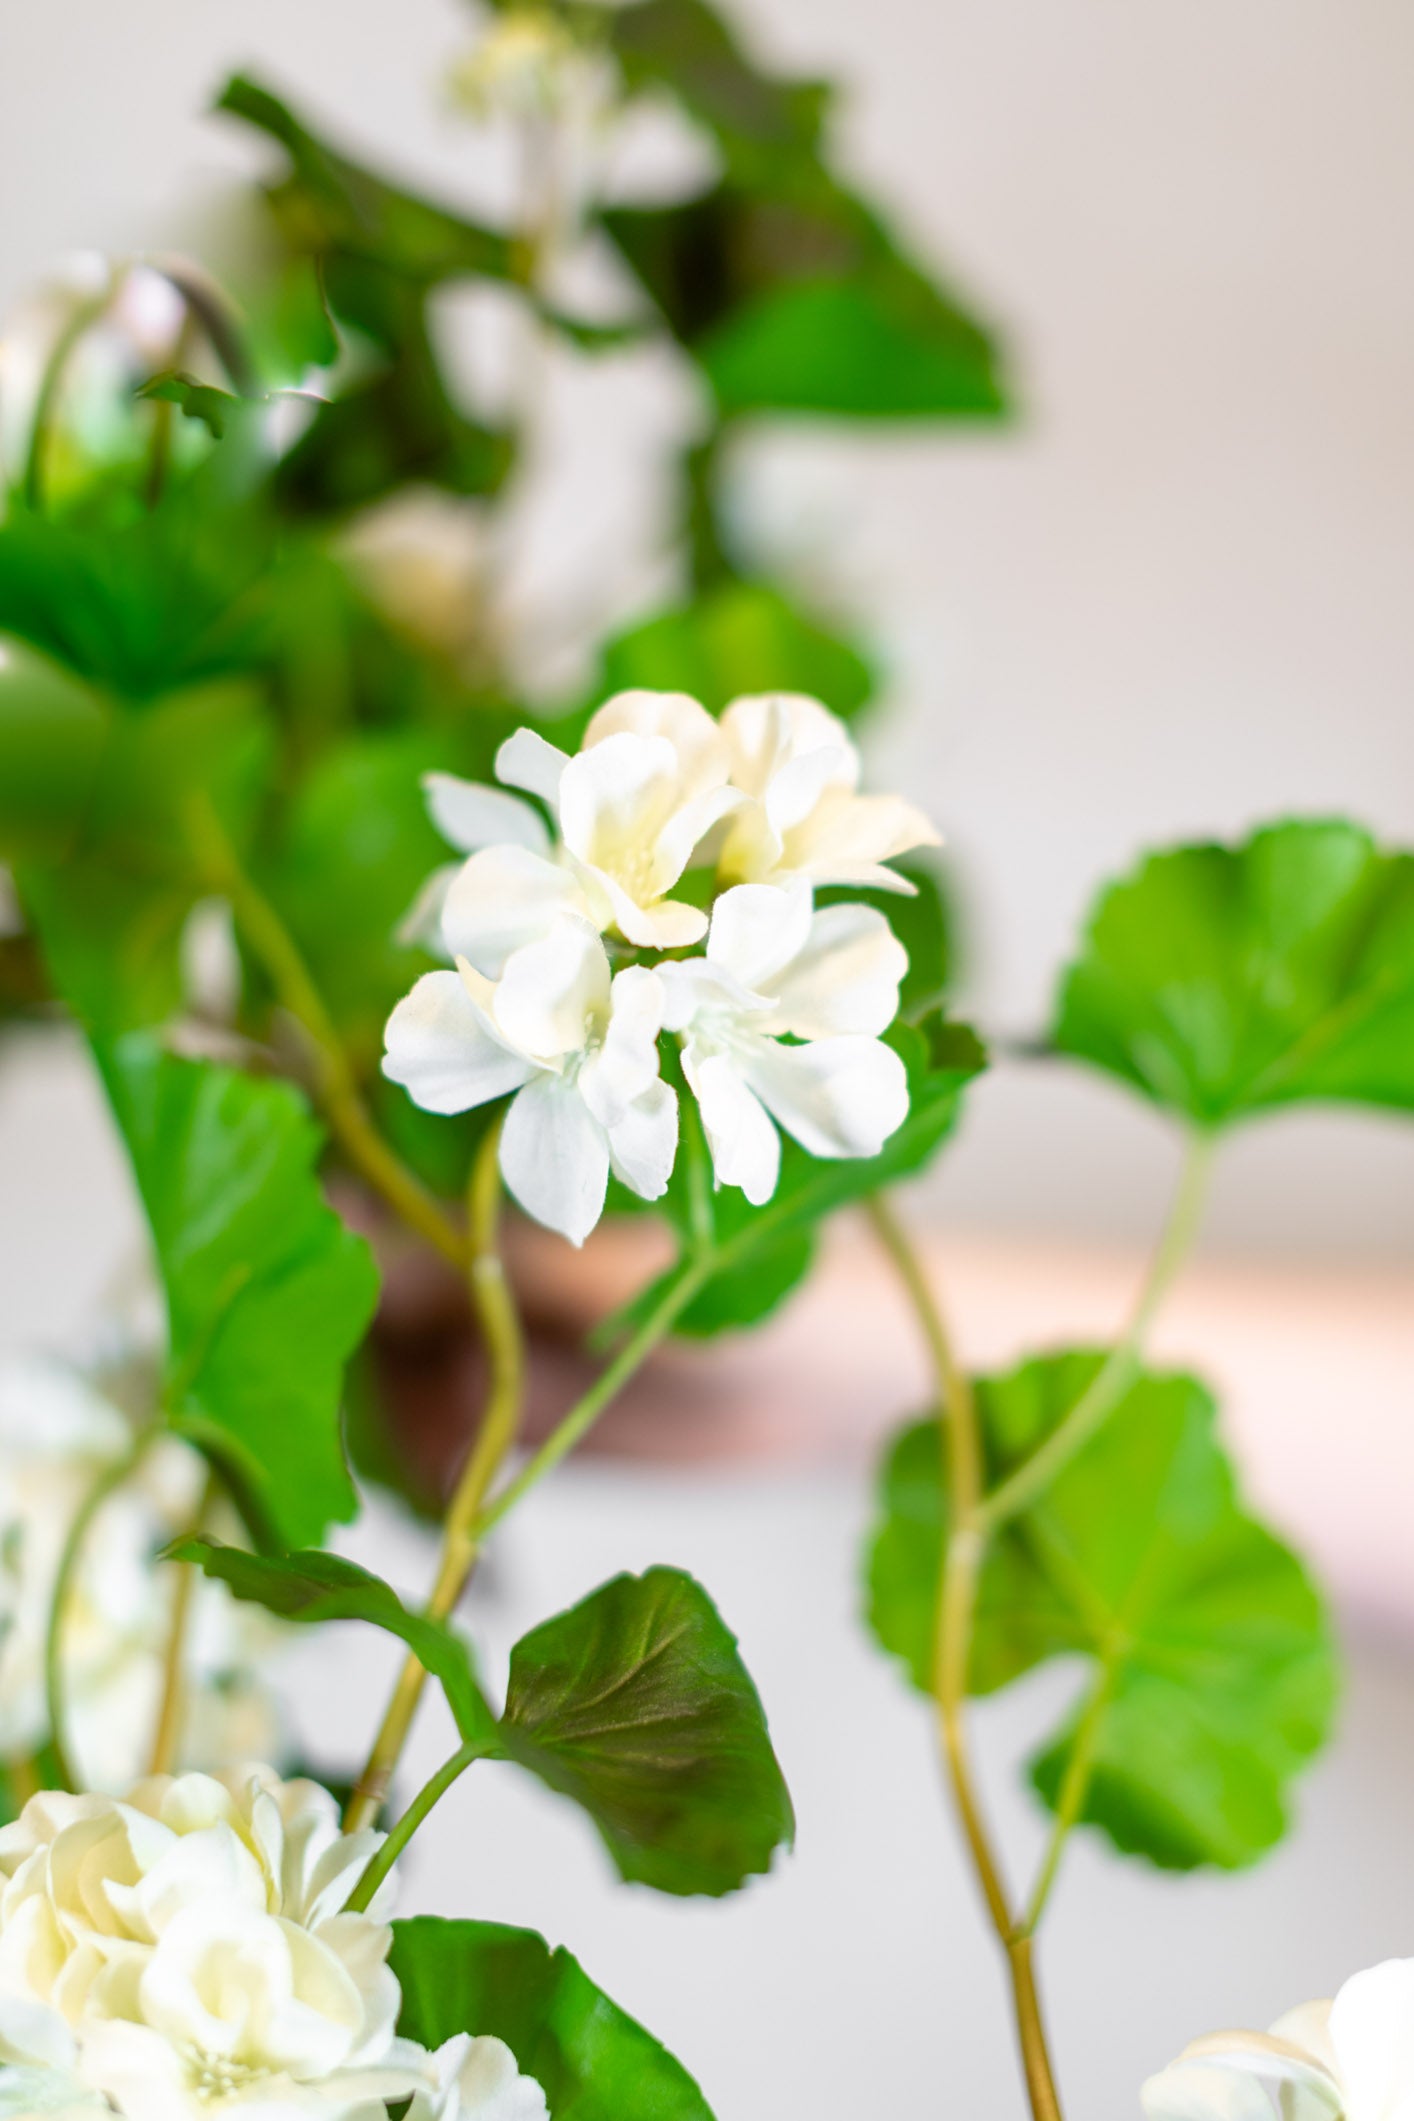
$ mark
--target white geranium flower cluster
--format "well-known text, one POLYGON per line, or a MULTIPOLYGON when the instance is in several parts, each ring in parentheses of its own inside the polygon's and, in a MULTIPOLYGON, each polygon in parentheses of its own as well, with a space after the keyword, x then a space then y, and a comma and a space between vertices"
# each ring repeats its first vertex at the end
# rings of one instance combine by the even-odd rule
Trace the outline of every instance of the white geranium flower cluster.
MULTIPOLYGON (((66 1611, 62 1636, 69 1750, 88 1787, 122 1788, 144 1768, 160 1701, 171 1608, 171 1572, 156 1567, 154 1556, 170 1540, 193 1526, 206 1475, 198 1453, 174 1437, 152 1446, 137 1472, 102 1506, 85 1540, 66 1611)), ((128 1453, 135 1433, 129 1413, 86 1375, 55 1360, 31 1355, 10 1357, 0 1367, 0 1760, 32 1755, 49 1736, 44 1677, 45 1644, 57 1572, 73 1520, 96 1482, 128 1453)), ((215 1766, 275 1749, 277 1730, 273 1701, 254 1668, 281 1633, 270 1617, 235 1603, 220 1584, 203 1579, 193 1587, 187 1638, 192 1675, 181 1747, 182 1765, 215 1766)))
POLYGON ((332 1797, 310 1781, 282 1782, 266 1768, 141 1781, 122 1799, 47 1793, 32 1799, 17 1822, 0 1832, 0 2114, 61 2114, 74 2121, 115 2113, 137 2121, 203 2121, 227 2113, 251 2121, 385 2121, 387 2105, 410 2101, 415 2121, 548 2121, 544 2097, 498 2040, 460 2038, 433 2054, 394 2032, 402 1998, 390 1968, 386 1884, 368 1913, 347 1912, 348 1896, 383 1836, 370 1831, 343 1836, 332 1797))
POLYGON ((676 1036, 719 1184, 737 1185, 754 1205, 772 1197, 779 1174, 781 1127, 819 1158, 873 1156, 907 1115, 906 1070, 881 1035, 894 1019, 907 956, 880 912, 861 903, 814 907, 817 885, 913 889, 887 862, 939 836, 907 801, 858 793, 860 758, 842 723, 816 701, 795 694, 741 697, 717 720, 686 694, 627 691, 596 712, 573 758, 524 728, 500 747, 497 778, 538 800, 436 774, 428 777, 429 804, 439 829, 468 859, 434 877, 410 920, 424 936, 434 931, 457 970, 426 973, 391 1015, 383 1071, 430 1112, 459 1113, 514 1092, 499 1148, 504 1182, 526 1212, 580 1244, 601 1216, 610 1172, 646 1200, 664 1194, 678 1150, 677 1093, 660 1077, 660 1033, 676 1036))
POLYGON ((1414 2110, 1414 1959, 1383 1962, 1348 1979, 1333 2000, 1309 2003, 1282 2016, 1266 2034, 1238 2030, 1207 2036, 1191 2044, 1173 2064, 1142 2086, 1142 2105, 1147 2121, 1304 2121, 1400 2121, 1414 2110))

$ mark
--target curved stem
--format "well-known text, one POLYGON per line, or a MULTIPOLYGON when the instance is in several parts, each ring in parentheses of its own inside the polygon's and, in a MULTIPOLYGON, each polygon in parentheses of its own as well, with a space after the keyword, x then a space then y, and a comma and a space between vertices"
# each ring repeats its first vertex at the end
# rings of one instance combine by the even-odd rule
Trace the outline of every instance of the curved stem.
POLYGON ((77 306, 56 341, 44 369, 32 417, 23 483, 25 505, 36 514, 43 509, 46 460, 60 393, 70 359, 83 338, 104 313, 115 295, 112 280, 101 293, 90 297, 77 306))
POLYGON ((402 1852, 436 1805, 465 1770, 483 1755, 480 1745, 468 1742, 447 1760, 430 1778, 397 1821, 362 1873, 346 1905, 346 1912, 362 1912, 366 1910, 402 1852))
POLYGON ((705 1260, 684 1270, 621 1350, 516 1475, 480 1512, 471 1530, 477 1542, 574 1448, 668 1330, 718 1262, 705 1260))
POLYGON ((1125 1330, 1078 1401, 1044 1443, 985 1498, 978 1514, 987 1531, 995 1530, 1027 1508, 1100 1429, 1133 1382, 1140 1366, 1142 1347, 1159 1306, 1193 1245, 1204 1209, 1215 1146, 1214 1136, 1196 1131, 1189 1136, 1173 1206, 1125 1330))
POLYGON ((928 1345, 935 1369, 949 1521, 934 1643, 933 1689, 937 1704, 941 1744, 955 1806, 992 1924, 1006 1953, 1018 2036, 1033 2121, 1062 2121, 1034 1977, 1029 1938, 1014 1918, 975 1785, 966 1733, 966 1700, 977 1581, 986 1550, 986 1534, 979 1517, 983 1472, 981 1436, 972 1384, 956 1355, 944 1314, 904 1227, 885 1198, 875 1195, 867 1204, 877 1234, 900 1275, 928 1345))
MULTIPOLYGON (((446 1512, 438 1570, 426 1609, 431 1618, 443 1619, 453 1610, 475 1566, 481 1530, 478 1520, 488 1489, 517 1434, 524 1398, 524 1348, 519 1320, 505 1273, 499 1245, 500 1178, 498 1164, 500 1121, 489 1127, 474 1161, 468 1188, 469 1290, 490 1366, 490 1390, 477 1436, 446 1512)), ((379 1813, 421 1697, 427 1673, 411 1654, 404 1664, 367 1763, 349 1803, 344 1822, 346 1832, 371 1823, 379 1813)))
POLYGON ((456 1227, 434 1197, 388 1146, 369 1116, 347 1056, 323 1000, 297 946, 281 918, 243 868, 209 799, 194 806, 190 838, 212 889, 229 900, 238 927, 254 955, 264 967, 284 1008, 302 1027, 314 1051, 318 1101, 331 1130, 353 1166, 401 1218, 455 1266, 465 1269, 468 1251, 456 1227))
POLYGON ((45 1692, 55 1770, 60 1787, 72 1792, 77 1787, 67 1742, 62 1649, 63 1628, 75 1576, 87 1535, 100 1510, 137 1468, 158 1431, 155 1424, 139 1432, 126 1452, 101 1472, 80 1506, 70 1526, 61 1554, 51 1595, 45 1650, 45 1692))
MULTIPOLYGON (((175 1574, 167 1640, 164 1655, 162 1694, 148 1771, 154 1775, 171 1773, 176 1763, 186 1698, 184 1659, 187 1632, 197 1571, 190 1563, 174 1563, 175 1574)), ((213 1506, 217 1491, 216 1474, 208 1470, 192 1529, 198 1536, 213 1506)))

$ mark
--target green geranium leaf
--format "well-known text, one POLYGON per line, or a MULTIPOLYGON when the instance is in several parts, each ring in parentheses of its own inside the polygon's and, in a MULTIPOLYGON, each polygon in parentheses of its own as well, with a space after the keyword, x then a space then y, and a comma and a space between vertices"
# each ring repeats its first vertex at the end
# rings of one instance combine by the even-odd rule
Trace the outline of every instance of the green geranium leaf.
POLYGON ((853 646, 825 626, 803 614, 778 591, 762 583, 727 579, 688 604, 654 617, 617 638, 604 649, 597 697, 632 688, 686 691, 716 713, 738 695, 778 691, 802 692, 820 699, 842 716, 852 716, 867 704, 876 689, 875 673, 853 646))
POLYGON ((502 1736, 508 1754, 590 1812, 622 1876, 666 1891, 720 1895, 769 1867, 774 1848, 793 1837, 793 1811, 757 1694, 731 1635, 701 1585, 679 1571, 658 1566, 639 1577, 621 1575, 522 1639, 513 1650, 502 1736))
POLYGON ((270 733, 257 695, 240 684, 209 686, 136 712, 106 711, 97 725, 85 719, 83 740, 75 746, 75 784, 86 797, 62 850, 50 847, 49 858, 16 864, 23 902, 39 936, 54 987, 87 1028, 108 1035, 164 1021, 182 999, 181 937, 194 903, 211 893, 202 865, 203 820, 213 817, 237 847, 247 841, 266 785, 270 733))
POLYGON ((513 278, 515 255, 511 240, 394 185, 328 145, 280 98, 250 76, 237 74, 228 81, 214 107, 266 133, 286 150, 291 166, 290 177, 275 191, 275 202, 288 231, 299 239, 292 247, 312 252, 333 248, 370 260, 404 278, 428 285, 462 275, 513 278))
POLYGON ((90 804, 105 744, 106 712, 102 698, 47 659, 24 648, 0 648, 0 857, 10 863, 29 855, 51 858, 65 854, 90 804))
POLYGON ((1414 1111, 1414 855, 1382 852, 1364 830, 1341 821, 1293 821, 1265 828, 1238 846, 1194 845, 1151 857, 1130 877, 1106 889, 1092 915, 1081 954, 1064 978, 1054 1038, 1059 1049, 1121 1077, 1153 1101, 1204 1126, 1226 1125, 1262 1110, 1320 1098, 1414 1111))
POLYGON ((402 1991, 399 2034, 433 2048, 463 2033, 499 2038, 514 2052, 519 2069, 539 2082, 555 2121, 713 2121, 697 2085, 657 2040, 598 1989, 564 1947, 552 1950, 538 1934, 500 1924, 421 1917, 396 1923, 390 1964, 402 1991))
POLYGON ((961 304, 904 255, 880 219, 809 156, 796 156, 748 179, 729 176, 705 197, 669 207, 617 209, 603 216, 613 238, 674 333, 699 361, 725 417, 761 411, 816 413, 859 417, 992 416, 1007 410, 999 356, 991 335, 961 304))
POLYGON ((98 1064, 144 1202, 167 1304, 169 1337, 163 1401, 169 1423, 219 1462, 261 1538, 286 1548, 319 1541, 331 1522, 351 1519, 356 1503, 341 1444, 339 1414, 343 1367, 370 1322, 378 1289, 369 1247, 329 1210, 315 1177, 322 1138, 300 1095, 284 1085, 253 1080, 222 1066, 173 1058, 148 1034, 97 1043, 98 1064))
POLYGON ((682 1142, 670 1186, 660 1205, 682 1247, 675 1263, 597 1330, 601 1344, 638 1325, 684 1279, 700 1284, 675 1321, 675 1330, 700 1336, 750 1325, 767 1316, 801 1281, 813 1257, 811 1235, 829 1214, 921 1170, 949 1136, 958 1116, 963 1088, 987 1065, 985 1051, 970 1028, 933 1015, 916 1025, 899 1021, 886 1037, 906 1061, 910 1091, 909 1115, 875 1158, 830 1160, 817 1158, 784 1137, 780 1175, 772 1201, 754 1208, 737 1188, 713 1188, 705 1141, 689 1091, 681 1090, 682 1142))
MULTIPOLYGON (((1054 1656, 1078 1654, 1089 1661, 1102 1694, 1091 1731, 1091 1771, 1081 1817, 1102 1829, 1120 1849, 1175 1869, 1248 1864, 1278 1841, 1286 1829, 1288 1784, 1330 1734, 1337 1683, 1336 1649, 1322 1603, 1296 1556, 1240 1506, 1232 1470, 1216 1439, 1212 1398, 1189 1376, 1146 1372, 1131 1386, 1101 1431, 990 1547, 979 1585, 971 1690, 988 1694, 1054 1656)), ((933 1631, 944 1542, 942 1460, 936 1421, 905 1429, 889 1454, 883 1475, 880 1520, 869 1556, 869 1618, 882 1646, 904 1660, 916 1685, 931 1689, 933 1631)), ((997 1480, 1030 1455, 1078 1400, 1104 1358, 1092 1352, 1037 1359, 977 1387, 990 1478, 997 1480)), ((1033 1763, 1033 1781, 1054 1804, 1075 1740, 1079 1717, 1071 1719, 1033 1763)))
POLYGON ((754 66, 719 14, 702 0, 639 0, 604 11, 603 28, 631 92, 665 88, 739 160, 814 149, 830 93, 825 83, 774 78, 754 66))
POLYGON ((213 440, 222 441, 230 425, 244 413, 255 409, 254 403, 183 372, 175 372, 152 379, 138 390, 137 397, 175 404, 184 415, 197 421, 206 427, 213 440))
POLYGON ((351 1620, 365 1622, 401 1639, 443 1688, 462 1740, 483 1743, 488 1754, 498 1751, 497 1723, 478 1685, 467 1646, 445 1624, 409 1611, 389 1584, 344 1557, 321 1551, 297 1552, 278 1557, 258 1556, 216 1540, 188 1537, 169 1546, 164 1558, 197 1566, 203 1573, 226 1584, 236 1598, 258 1605, 289 1620, 309 1624, 351 1620))

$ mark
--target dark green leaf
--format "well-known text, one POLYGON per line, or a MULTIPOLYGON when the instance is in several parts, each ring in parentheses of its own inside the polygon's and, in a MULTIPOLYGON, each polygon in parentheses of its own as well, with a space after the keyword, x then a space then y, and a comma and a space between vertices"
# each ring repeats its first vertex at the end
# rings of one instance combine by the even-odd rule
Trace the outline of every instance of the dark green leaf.
POLYGON ((287 150, 292 175, 276 192, 276 203, 288 230, 300 239, 294 247, 317 253, 331 248, 368 259, 405 278, 428 285, 463 274, 513 278, 514 248, 510 240, 388 182, 323 142, 279 97, 250 77, 238 74, 229 80, 214 106, 267 134, 287 150))
POLYGON ((775 1848, 793 1836, 792 1806, 770 1742, 761 1704, 732 1637, 702 1587, 680 1571, 658 1567, 639 1577, 621 1575, 521 1640, 513 1651, 502 1735, 508 1754, 591 1813, 623 1877, 675 1893, 722 1894, 768 1868, 775 1848))
POLYGON ((755 67, 717 12, 702 0, 640 0, 606 11, 603 24, 630 91, 665 87, 740 161, 792 151, 810 152, 817 142, 830 91, 823 83, 772 78, 755 67))
POLYGON ((260 1605, 288 1620, 309 1624, 337 1621, 362 1621, 400 1638, 413 1652, 426 1671, 440 1682, 463 1740, 483 1742, 487 1754, 500 1749, 495 1719, 481 1692, 466 1645, 444 1624, 408 1610, 388 1584, 344 1557, 321 1551, 294 1552, 280 1557, 258 1556, 213 1539, 185 1538, 167 1548, 165 1558, 192 1564, 227 1586, 236 1598, 260 1605))
POLYGON ((340 1444, 339 1409, 343 1365, 365 1332, 377 1295, 377 1276, 368 1247, 327 1206, 314 1175, 322 1139, 299 1094, 282 1084, 254 1081, 224 1067, 172 1058, 151 1036, 135 1034, 97 1046, 100 1071, 127 1147, 148 1219, 168 1309, 169 1343, 163 1402, 169 1424, 215 1458, 234 1483, 257 1530, 279 1546, 294 1547, 321 1539, 329 1523, 352 1517, 356 1501, 340 1444))
POLYGON ((24 649, 0 647, 0 857, 11 862, 26 855, 55 856, 64 853, 89 805, 105 742, 105 709, 100 697, 49 661, 24 649))
POLYGON ((395 1923, 391 1966, 403 1994, 398 2032, 431 2048, 463 2033, 499 2038, 514 2052, 520 2070, 540 2083, 555 2121, 713 2121, 696 2083, 658 2042, 598 1989, 564 1948, 552 1950, 538 1934, 498 1924, 423 1917, 395 1923))
POLYGON ((876 689, 875 673, 850 643, 798 610, 781 593, 763 583, 728 579, 689 604, 658 615, 611 642, 603 651, 599 696, 631 688, 686 691, 716 713, 739 695, 777 691, 803 692, 820 699, 846 718, 865 706, 876 689))
MULTIPOLYGON (((1321 1601, 1294 1554, 1243 1509, 1214 1430, 1214 1404, 1200 1385, 1183 1375, 1148 1373, 1133 1384, 1099 1433, 991 1546, 980 1583, 971 1678, 973 1692, 989 1693, 1056 1655, 1080 1654, 1107 1690, 1094 1727, 1091 1779, 1081 1817, 1103 1829, 1118 1847, 1170 1868, 1248 1864, 1279 1840, 1287 1825, 1287 1785, 1329 1735, 1336 1689, 1336 1652, 1321 1601)), ((902 1432, 888 1457, 869 1565, 870 1620, 882 1645, 905 1661, 916 1684, 930 1689, 934 1624, 944 1540, 942 1459, 938 1425, 931 1421, 902 1432)), ((1036 1360, 978 1386, 978 1406, 991 1478, 1003 1477, 1052 1432, 1092 1380, 1103 1357, 1080 1352, 1036 1360)), ((1077 1729, 1073 1717, 1033 1764, 1033 1779, 1053 1804, 1077 1729)))
POLYGON ((175 404, 186 416, 203 424, 215 441, 223 439, 230 424, 244 412, 254 409, 250 402, 228 391, 201 381, 190 374, 175 372, 154 378, 139 389, 137 397, 175 404))
MULTIPOLYGON (((88 800, 59 859, 20 863, 17 872, 25 906, 40 937, 53 984, 73 1012, 92 1030, 111 1033, 157 1023, 174 1013, 182 997, 180 941, 194 903, 211 892, 202 861, 202 820, 214 817, 235 845, 247 840, 268 771, 269 733, 256 695, 231 683, 172 698, 139 713, 108 712, 88 784, 88 800)), ((83 788, 84 749, 76 749, 76 782, 83 788)))
POLYGON ((1155 1102, 1209 1127, 1232 1122, 1261 1110, 1316 1098, 1414 1110, 1414 855, 1382 852, 1364 830, 1341 821, 1292 821, 1263 829, 1238 846, 1197 845, 1150 857, 1133 876, 1107 888, 1091 917, 1082 951, 1063 981, 1055 1039, 1061 1050, 1115 1073, 1155 1102))

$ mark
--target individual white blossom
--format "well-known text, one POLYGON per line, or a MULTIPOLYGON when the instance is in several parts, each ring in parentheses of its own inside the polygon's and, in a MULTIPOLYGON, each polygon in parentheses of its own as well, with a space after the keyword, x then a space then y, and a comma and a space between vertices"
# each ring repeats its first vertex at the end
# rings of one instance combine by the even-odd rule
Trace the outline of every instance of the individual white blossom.
POLYGON ((718 1183, 739 1186, 754 1206, 771 1198, 779 1177, 779 1125, 813 1155, 826 1158, 871 1157, 902 1122, 909 1108, 906 1072, 899 1056, 878 1037, 894 1018, 907 956, 877 909, 849 903, 814 911, 809 886, 742 885, 726 891, 715 905, 705 956, 663 965, 667 1029, 683 1034, 683 1068, 697 1101, 718 1183))
POLYGON ((387 1963, 386 1885, 367 1914, 346 1912, 348 1895, 383 1836, 369 1831, 343 1836, 333 1798, 312 1782, 283 1782, 269 1769, 247 1768, 219 1776, 151 1777, 120 1799, 43 1793, 0 1836, 0 2060, 24 2067, 45 2067, 105 2097, 130 2121, 205 2121, 226 2111, 273 2121, 310 2114, 324 2121, 372 2121, 386 2101, 411 2097, 426 2081, 427 2055, 394 2035, 401 1995, 387 1963))
POLYGON ((550 2121, 544 2091, 534 2079, 521 2074, 511 2049, 494 2037, 461 2035, 448 2042, 428 2059, 428 2085, 414 2098, 406 2121, 550 2121))
POLYGON ((1308 2003, 1278 2019, 1267 2034, 1239 2031, 1214 2034, 1194 2042, 1169 2067, 1145 2083, 1140 2098, 1147 2121, 1404 2121, 1414 2110, 1414 1960, 1390 1960, 1350 1977, 1332 2001, 1308 2003))
POLYGON ((816 885, 849 885, 911 892, 913 887, 885 864, 913 848, 940 844, 936 829, 916 806, 896 796, 858 794, 861 759, 843 723, 816 700, 796 693, 738 697, 723 713, 720 728, 729 752, 732 784, 749 799, 730 818, 720 856, 720 875, 725 882, 784 882, 801 877, 816 885))
POLYGON ((446 949, 496 979, 512 950, 543 935, 550 923, 569 912, 642 948, 671 949, 693 945, 706 933, 706 913, 671 895, 701 845, 742 797, 728 786, 729 757, 718 726, 700 705, 683 694, 628 692, 612 697, 590 720, 581 750, 572 758, 526 727, 500 746, 497 778, 542 800, 559 832, 555 840, 534 805, 477 784, 430 776, 428 792, 435 820, 453 843, 473 853, 446 895, 441 928, 446 949))
POLYGON ((613 975, 600 935, 582 920, 563 919, 539 939, 509 953, 500 980, 490 981, 463 957, 456 971, 427 973, 395 1009, 387 1027, 383 1072, 430 1112, 458 1113, 515 1092, 503 1124, 498 1159, 507 1188, 528 1214, 579 1244, 602 1214, 610 1169, 641 1198, 657 1199, 666 1188, 677 1146, 676 1094, 659 1077, 658 1035, 662 1027, 663 991, 658 975, 646 967, 628 967, 613 975))
MULTIPOLYGON (((103 1504, 86 1535, 65 1613, 62 1637, 69 1748, 88 1787, 113 1790, 131 1781, 146 1761, 162 1693, 164 1652, 170 1625, 171 1573, 154 1563, 157 1551, 194 1522, 205 1482, 205 1467, 195 1450, 174 1437, 154 1444, 136 1473, 103 1504)), ((97 1480, 128 1452, 134 1435, 131 1416, 84 1375, 48 1357, 15 1356, 0 1364, 0 1759, 33 1753, 49 1735, 44 1679, 45 1644, 56 1574, 74 1516, 97 1480)), ((204 1580, 194 1586, 189 1617, 187 1723, 182 1738, 183 1764, 217 1765, 273 1746, 278 1733, 271 1697, 252 1671, 255 1658, 280 1638, 269 1618, 236 1604, 222 1586, 204 1580)))

